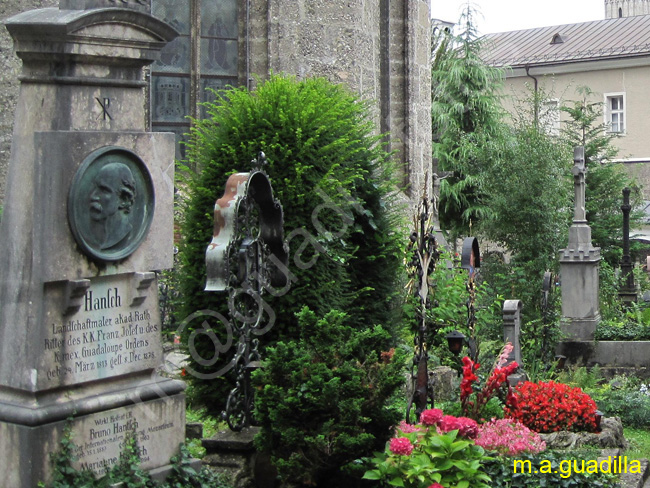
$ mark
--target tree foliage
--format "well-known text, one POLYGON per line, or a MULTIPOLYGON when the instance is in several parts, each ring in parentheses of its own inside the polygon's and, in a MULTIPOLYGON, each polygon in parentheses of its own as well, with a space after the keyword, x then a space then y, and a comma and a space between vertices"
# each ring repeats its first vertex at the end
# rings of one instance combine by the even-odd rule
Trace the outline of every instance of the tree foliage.
POLYGON ((482 180, 483 169, 490 164, 484 159, 488 153, 477 155, 477 149, 498 135, 501 125, 502 112, 498 95, 502 77, 502 70, 485 65, 480 56, 483 44, 476 32, 472 9, 469 5, 460 20, 464 30, 460 35, 438 42, 432 66, 432 109, 433 155, 437 159, 442 176, 440 191, 440 224, 455 235, 467 234, 468 222, 479 220, 489 214, 489 208, 482 202, 485 191, 482 180))
POLYGON ((570 213, 570 199, 571 189, 567 163, 571 156, 566 146, 547 134, 532 120, 520 120, 512 131, 512 139, 504 146, 498 147, 502 157, 497 159, 485 176, 490 192, 485 200, 494 213, 481 225, 482 233, 491 241, 503 246, 511 254, 508 264, 485 260, 482 273, 493 288, 506 299, 521 299, 524 305, 524 312, 528 320, 540 318, 540 296, 544 272, 548 270, 557 270, 558 265, 557 258, 559 250, 565 245, 570 213))
MULTIPOLYGON (((290 340, 298 336, 296 313, 306 305, 320 318, 333 309, 345 310, 348 324, 361 329, 381 325, 390 328, 395 322, 394 298, 397 294, 402 241, 394 215, 387 210, 386 197, 392 189, 388 154, 383 150, 369 117, 369 105, 343 88, 321 79, 296 80, 289 77, 273 76, 253 91, 240 88, 218 93, 216 102, 205 106, 210 118, 196 122, 189 146, 189 160, 201 171, 188 175, 183 183, 187 195, 179 256, 179 322, 198 311, 211 310, 227 315, 227 295, 205 292, 205 250, 212 237, 214 203, 223 193, 227 176, 238 171, 249 171, 251 161, 261 149, 268 158, 267 170, 276 196, 284 206, 284 227, 289 246, 290 291, 279 296, 264 295, 277 319, 271 332, 262 337, 262 345, 281 339, 290 340)), ((197 320, 184 324, 184 340, 194 332, 191 368, 209 379, 190 377, 199 400, 213 413, 220 412, 231 385, 222 377, 213 380, 212 374, 229 362, 232 351, 217 358, 215 338, 225 344, 226 328, 201 312, 197 320)))
MULTIPOLYGON (((588 87, 582 86, 575 91, 579 98, 561 108, 569 117, 563 128, 563 136, 567 144, 571 147, 580 145, 585 147, 585 162, 587 170, 585 202, 588 222, 591 228, 593 245, 601 248, 602 255, 611 265, 617 265, 622 255, 622 213, 620 209, 622 202, 622 190, 627 186, 633 190, 631 197, 633 208, 640 204, 640 188, 625 172, 621 163, 614 163, 618 151, 612 142, 617 138, 617 134, 609 132, 602 120, 602 102, 593 100, 595 95, 588 87)), ((631 217, 631 228, 639 228, 641 223, 640 212, 632 212, 631 217)))

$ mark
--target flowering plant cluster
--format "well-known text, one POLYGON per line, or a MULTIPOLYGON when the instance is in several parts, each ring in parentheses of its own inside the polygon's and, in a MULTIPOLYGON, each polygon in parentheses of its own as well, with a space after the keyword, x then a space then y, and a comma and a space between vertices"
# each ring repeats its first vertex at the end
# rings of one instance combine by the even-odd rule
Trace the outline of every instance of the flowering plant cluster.
POLYGON ((492 419, 491 421, 479 427, 475 443, 488 451, 494 451, 503 455, 516 456, 525 453, 536 454, 546 449, 546 444, 541 438, 538 433, 532 431, 521 423, 508 419, 492 419))
POLYGON ((387 444, 385 451, 377 454, 372 461, 375 467, 364 474, 364 479, 381 480, 393 486, 400 486, 408 488, 447 488, 461 486, 476 488, 489 488, 490 479, 482 470, 482 462, 492 459, 486 456, 483 448, 474 444, 472 440, 478 433, 478 425, 473 419, 444 415, 440 409, 429 409, 421 413, 419 425, 410 425, 405 422, 400 423, 395 436, 387 444))
POLYGON ((563 430, 592 432, 596 430, 596 405, 593 399, 579 388, 560 383, 551 381, 537 383, 527 382, 521 383, 515 390, 516 404, 506 405, 505 412, 506 416, 518 421, 536 432, 545 433, 563 430))
POLYGON ((507 378, 517 370, 518 364, 514 361, 509 364, 506 364, 513 349, 512 343, 507 343, 496 362, 483 388, 479 389, 474 383, 478 381, 478 377, 475 373, 479 368, 481 364, 475 362, 468 357, 462 358, 463 366, 463 377, 460 387, 461 392, 460 395, 462 410, 465 415, 476 420, 480 420, 482 411, 485 406, 492 396, 497 392, 505 385, 507 386, 506 404, 514 405, 516 401, 510 387, 507 383, 507 378), (477 390, 474 396, 475 389, 477 390))

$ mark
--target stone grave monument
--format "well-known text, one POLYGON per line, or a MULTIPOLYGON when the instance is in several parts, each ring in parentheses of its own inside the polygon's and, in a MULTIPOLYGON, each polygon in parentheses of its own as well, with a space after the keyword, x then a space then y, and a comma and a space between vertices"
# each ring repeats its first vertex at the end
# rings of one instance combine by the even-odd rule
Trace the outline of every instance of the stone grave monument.
POLYGON ((507 365, 514 361, 519 365, 519 370, 508 377, 508 381, 511 386, 515 386, 519 383, 526 380, 526 376, 523 370, 523 364, 521 352, 520 337, 522 317, 521 318, 523 305, 521 300, 505 300, 503 304, 503 315, 504 343, 508 343, 512 344, 513 348, 508 358, 507 365))
POLYGON ((575 196, 573 223, 569 230, 568 246, 560 252, 560 267, 562 302, 563 332, 572 340, 583 341, 592 341, 597 324, 600 320, 599 305, 599 276, 600 248, 593 247, 591 241, 591 229, 587 222, 585 204, 585 180, 586 170, 584 152, 584 147, 579 146, 574 149, 574 164, 573 168, 575 196))
POLYGON ((5 21, 23 64, 20 93, 16 111, 8 184, 0 232, 0 468, 2 486, 14 488, 36 487, 39 481, 50 481, 50 455, 58 450, 64 426, 69 424, 77 449, 75 467, 102 473, 117 463, 126 434, 136 434, 143 468, 162 473, 184 439, 185 405, 184 383, 156 375, 162 362, 161 331, 155 270, 172 267, 174 135, 146 132, 144 67, 154 61, 162 48, 177 35, 175 30, 148 14, 148 1, 61 0, 60 7, 28 11, 5 21))

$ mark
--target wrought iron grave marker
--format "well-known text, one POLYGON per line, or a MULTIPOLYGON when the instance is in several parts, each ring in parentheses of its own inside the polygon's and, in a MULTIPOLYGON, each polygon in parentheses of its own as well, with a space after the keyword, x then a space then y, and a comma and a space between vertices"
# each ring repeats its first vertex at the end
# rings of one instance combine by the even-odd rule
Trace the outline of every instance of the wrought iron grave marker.
POLYGON ((236 378, 236 386, 230 392, 223 416, 232 430, 237 431, 253 424, 252 414, 254 398, 250 377, 251 371, 260 366, 259 336, 267 332, 274 324, 275 316, 266 302, 262 298, 263 293, 271 287, 284 287, 287 283, 287 274, 282 272, 288 260, 288 250, 284 241, 283 222, 283 210, 279 201, 274 199, 270 180, 262 168, 266 163, 265 154, 260 152, 257 159, 252 161, 253 171, 246 173, 235 173, 228 178, 224 195, 216 201, 214 213, 214 235, 206 251, 207 279, 205 291, 227 291, 229 298, 230 323, 239 339, 233 362, 236 378))

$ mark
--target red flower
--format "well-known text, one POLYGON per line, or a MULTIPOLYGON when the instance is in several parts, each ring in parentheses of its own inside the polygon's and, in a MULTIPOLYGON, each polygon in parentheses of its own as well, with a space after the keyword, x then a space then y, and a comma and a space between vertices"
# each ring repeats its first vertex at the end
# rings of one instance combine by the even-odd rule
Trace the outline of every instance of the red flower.
POLYGON ((442 418, 443 414, 442 410, 438 409, 429 409, 424 411, 423 411, 420 417, 420 423, 426 426, 432 426, 438 424, 442 418))
POLYGON ((392 454, 409 456, 413 450, 413 446, 410 440, 402 437, 396 438, 391 438, 389 448, 392 454))
POLYGON ((562 430, 581 431, 594 431, 596 426, 595 421, 596 403, 579 388, 574 388, 564 384, 551 381, 536 383, 526 382, 518 385, 515 391, 507 401, 505 411, 506 415, 520 422, 532 430, 539 432, 553 432, 562 430))
POLYGON ((444 486, 438 483, 434 483, 427 488, 445 488, 444 486))

